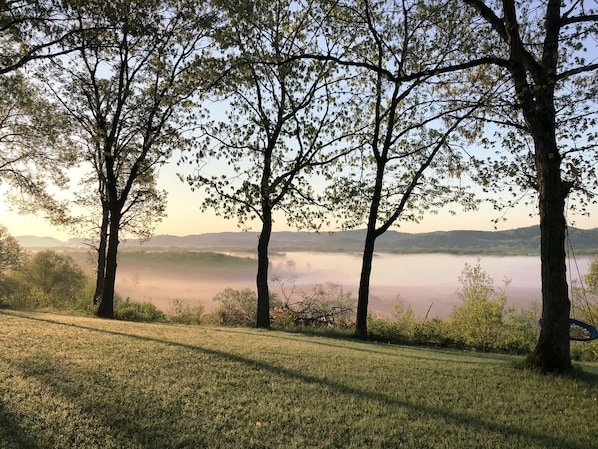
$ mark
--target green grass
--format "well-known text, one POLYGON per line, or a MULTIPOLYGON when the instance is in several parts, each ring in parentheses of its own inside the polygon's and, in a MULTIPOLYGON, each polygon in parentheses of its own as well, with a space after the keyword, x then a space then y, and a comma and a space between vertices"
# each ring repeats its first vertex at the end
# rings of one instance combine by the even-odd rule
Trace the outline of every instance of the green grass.
POLYGON ((395 346, 270 331, 133 323, 35 313, 0 312, 0 449, 99 448, 139 449, 196 448, 556 448, 595 449, 598 444, 598 364, 584 364, 575 378, 544 376, 513 367, 519 357, 395 346))

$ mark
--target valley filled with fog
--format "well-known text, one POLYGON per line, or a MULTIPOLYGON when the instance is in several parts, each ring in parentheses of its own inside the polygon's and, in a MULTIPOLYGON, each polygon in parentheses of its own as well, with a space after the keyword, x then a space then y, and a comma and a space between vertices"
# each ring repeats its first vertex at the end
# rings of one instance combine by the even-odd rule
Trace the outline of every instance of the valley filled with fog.
MULTIPOLYGON (((150 260, 139 256, 132 260, 124 252, 119 264, 116 289, 118 294, 133 301, 149 301, 167 312, 170 299, 180 299, 192 306, 203 305, 208 312, 217 306, 213 299, 215 294, 227 287, 235 289, 251 288, 255 290, 256 261, 246 254, 233 254, 242 258, 239 263, 217 260, 199 263, 164 260, 154 257, 150 260)), ((388 315, 392 303, 398 295, 407 303, 411 305, 417 316, 423 318, 430 308, 428 317, 448 317, 453 307, 461 302, 454 292, 459 288, 459 277, 466 263, 475 265, 479 257, 474 255, 424 254, 403 255, 378 253, 374 260, 370 293, 370 312, 388 315)), ((294 285, 296 289, 310 290, 315 284, 324 285, 331 283, 342 285, 344 292, 351 291, 356 299, 361 265, 361 254, 343 253, 291 252, 272 255, 270 259, 271 291, 279 294, 282 283, 288 293, 294 285)), ((496 288, 503 288, 505 278, 511 281, 506 291, 511 305, 519 304, 525 306, 541 299, 540 286, 540 256, 482 256, 480 260, 481 268, 493 278, 496 288)), ((578 257, 575 261, 571 260, 568 269, 571 277, 569 281, 587 273, 591 257, 578 257)))

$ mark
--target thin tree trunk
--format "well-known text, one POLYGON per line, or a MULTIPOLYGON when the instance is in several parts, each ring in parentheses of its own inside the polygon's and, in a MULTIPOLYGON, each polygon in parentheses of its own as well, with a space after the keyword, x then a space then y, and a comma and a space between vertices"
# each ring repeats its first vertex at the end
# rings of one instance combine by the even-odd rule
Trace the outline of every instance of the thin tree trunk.
POLYGON ((258 328, 270 328, 270 310, 269 297, 268 274, 269 261, 268 256, 268 250, 273 226, 272 221, 272 214, 270 209, 267 205, 263 207, 263 214, 262 229, 259 237, 258 246, 258 267, 256 279, 258 296, 257 313, 257 322, 256 324, 258 328))
POLYGON ((362 338, 367 337, 367 323, 370 283, 372 264, 375 246, 375 241, 378 235, 376 227, 381 199, 383 180, 386 163, 386 158, 378 156, 377 161, 376 182, 375 182, 373 195, 370 206, 366 236, 362 258, 362 267, 360 277, 360 283, 358 293, 358 299, 356 320, 355 335, 362 338))
POLYGON ((110 230, 108 238, 108 247, 106 255, 106 262, 105 281, 103 294, 97 314, 99 317, 110 318, 114 318, 114 301, 115 285, 117 266, 117 256, 119 241, 119 230, 120 222, 118 214, 111 214, 110 226, 110 230))
POLYGON ((369 226, 367 230, 362 260, 362 264, 358 294, 358 298, 356 322, 355 335, 362 338, 367 337, 367 323, 369 296, 371 272, 376 238, 375 229, 369 226))

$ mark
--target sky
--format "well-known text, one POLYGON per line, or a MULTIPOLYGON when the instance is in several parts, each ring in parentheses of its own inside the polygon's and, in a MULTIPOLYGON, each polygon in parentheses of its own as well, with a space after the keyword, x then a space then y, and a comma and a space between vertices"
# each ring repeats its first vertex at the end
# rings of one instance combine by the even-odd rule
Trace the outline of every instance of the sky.
MULTIPOLYGON (((194 192, 177 177, 178 168, 174 162, 160 170, 159 186, 168 191, 167 217, 155 228, 155 235, 165 234, 183 236, 195 234, 235 231, 242 231, 235 220, 226 220, 210 211, 202 212, 200 206, 202 193, 198 191, 194 192)), ((501 217, 504 212, 496 212, 490 204, 485 204, 477 211, 464 213, 459 206, 454 206, 455 215, 451 215, 448 208, 442 210, 436 215, 428 215, 419 223, 401 223, 399 227, 391 228, 402 232, 418 233, 455 230, 476 230, 491 231, 495 230, 495 223, 491 220, 501 217)), ((6 226, 11 235, 16 236, 33 235, 43 237, 51 237, 65 241, 72 237, 81 237, 71 234, 65 229, 51 225, 40 216, 30 215, 20 215, 3 202, 6 185, 0 192, 0 223, 6 226)), ((496 230, 503 230, 536 225, 540 222, 538 216, 529 217, 536 211, 530 206, 520 206, 506 212, 505 216, 507 220, 496 225, 496 230)), ((598 207, 595 207, 590 217, 569 217, 570 223, 576 227, 586 229, 598 227, 598 207)), ((283 231, 294 230, 287 226, 283 217, 279 217, 274 226, 274 231, 283 231)), ((259 223, 255 223, 249 230, 260 232, 259 223)), ((321 231, 334 231, 334 228, 326 228, 321 231)), ((77 180, 73 179, 71 184, 76 185, 77 180)))

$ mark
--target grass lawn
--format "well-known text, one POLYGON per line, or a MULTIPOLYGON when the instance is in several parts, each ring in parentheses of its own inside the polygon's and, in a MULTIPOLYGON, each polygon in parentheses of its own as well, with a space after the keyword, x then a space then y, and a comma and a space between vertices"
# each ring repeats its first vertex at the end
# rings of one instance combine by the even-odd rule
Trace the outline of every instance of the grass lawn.
POLYGON ((45 314, 0 311, 0 449, 101 448, 138 449, 195 448, 519 448, 594 449, 598 447, 598 364, 583 364, 576 378, 543 376, 513 367, 519 357, 394 346, 262 330, 131 323, 45 314))

